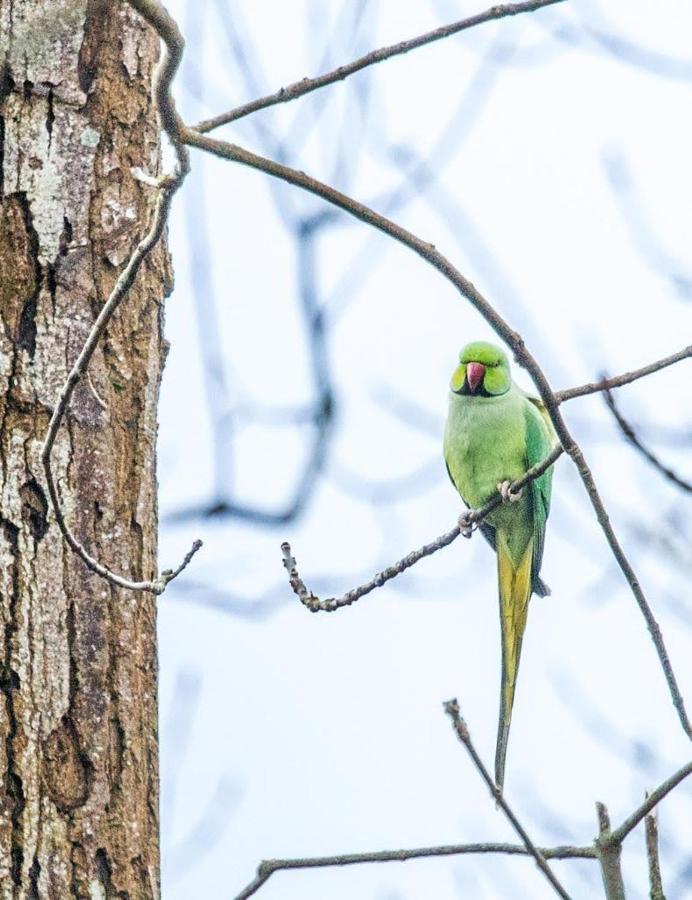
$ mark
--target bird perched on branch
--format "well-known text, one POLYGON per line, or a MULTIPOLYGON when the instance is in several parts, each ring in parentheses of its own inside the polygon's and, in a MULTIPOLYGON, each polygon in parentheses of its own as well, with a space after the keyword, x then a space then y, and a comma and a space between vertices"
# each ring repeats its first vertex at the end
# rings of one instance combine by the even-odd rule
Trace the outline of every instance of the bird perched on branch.
POLYGON ((543 402, 527 394, 512 381, 505 352, 489 343, 475 342, 464 347, 451 379, 449 409, 444 438, 444 455, 450 479, 468 508, 481 507, 498 490, 504 500, 478 526, 497 554, 502 650, 502 680, 495 764, 495 782, 502 792, 508 739, 522 641, 531 593, 545 596, 551 592, 540 577, 546 524, 550 506, 552 467, 515 494, 510 491, 510 484, 547 456, 556 444, 557 438, 543 402))

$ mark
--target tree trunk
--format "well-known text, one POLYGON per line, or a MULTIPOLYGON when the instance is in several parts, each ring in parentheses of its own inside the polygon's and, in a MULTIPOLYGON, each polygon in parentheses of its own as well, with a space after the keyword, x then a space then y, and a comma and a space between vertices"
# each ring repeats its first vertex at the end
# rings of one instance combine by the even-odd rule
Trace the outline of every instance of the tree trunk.
MULTIPOLYGON (((132 177, 132 166, 156 175, 159 165, 158 127, 149 83, 159 50, 154 34, 125 4, 100 0, 0 0, 0 337, 0 620, 0 874, 0 900, 15 898, 151 898, 159 896, 156 599, 117 589, 90 573, 64 544, 46 500, 39 455, 49 416, 61 386, 123 263, 147 226, 154 192, 132 177)), ((92 360, 89 378, 79 384, 54 450, 56 475, 68 520, 87 550, 117 571, 136 579, 153 577, 156 570, 156 405, 164 355, 162 299, 172 287, 166 248, 160 246, 141 268, 137 281, 92 360)))

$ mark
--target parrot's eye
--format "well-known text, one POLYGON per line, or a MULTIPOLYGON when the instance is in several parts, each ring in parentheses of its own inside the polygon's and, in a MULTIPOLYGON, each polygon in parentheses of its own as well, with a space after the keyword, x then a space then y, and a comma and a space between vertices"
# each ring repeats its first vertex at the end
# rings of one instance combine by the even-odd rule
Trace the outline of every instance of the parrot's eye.
POLYGON ((462 364, 457 367, 452 376, 450 386, 452 391, 457 392, 462 389, 466 376, 466 364, 462 364))

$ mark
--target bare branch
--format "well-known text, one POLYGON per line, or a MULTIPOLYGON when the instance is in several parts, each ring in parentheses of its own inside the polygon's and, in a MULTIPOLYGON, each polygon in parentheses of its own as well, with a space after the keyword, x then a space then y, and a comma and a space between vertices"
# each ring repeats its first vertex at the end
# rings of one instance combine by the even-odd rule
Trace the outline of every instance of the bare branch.
POLYGON ((612 834, 610 839, 614 842, 621 842, 636 826, 645 816, 651 812, 664 797, 688 776, 692 773, 692 761, 690 761, 671 776, 650 794, 645 800, 612 834))
POLYGON ((603 803, 597 802, 596 806, 599 826, 599 836, 596 842, 597 855, 599 860, 605 893, 608 900, 625 900, 624 885, 621 868, 621 853, 622 847, 621 842, 614 841, 610 826, 610 821, 607 809, 603 803))
MULTIPOLYGON (((316 868, 380 862, 406 861, 412 859, 472 854, 501 854, 526 856, 531 854, 524 845, 490 842, 475 843, 370 852, 320 857, 264 860, 259 864, 257 877, 237 895, 233 900, 245 900, 252 895, 276 872, 282 870, 316 868)), ((550 848, 540 848, 540 852, 544 859, 569 859, 573 858, 592 859, 596 857, 596 850, 592 847, 557 846, 550 848)))
POLYGON ((213 118, 201 122, 194 126, 194 130, 203 134, 265 108, 291 101, 326 86, 342 80, 355 73, 369 66, 406 53, 414 49, 437 41, 484 23, 506 17, 537 10, 564 1, 562 0, 526 0, 522 2, 496 5, 481 13, 435 29, 417 37, 375 50, 359 58, 332 71, 313 78, 305 78, 280 89, 274 93, 254 100, 213 118))
POLYGON ((625 385, 692 356, 692 344, 677 352, 641 368, 610 378, 604 378, 599 381, 555 392, 555 400, 559 403, 581 396, 606 390, 625 385))
POLYGON ((675 471, 659 460, 657 456, 644 445, 631 424, 626 420, 618 408, 611 390, 606 388, 603 393, 604 399, 609 409, 627 440, 666 478, 678 487, 692 494, 692 484, 679 476, 675 471))
POLYGON ((546 858, 534 844, 506 801, 500 789, 495 783, 479 756, 472 742, 468 728, 460 713, 459 705, 456 699, 452 699, 443 704, 446 714, 450 716, 453 726, 458 738, 464 745, 478 771, 490 790, 496 802, 522 841, 529 854, 533 856, 538 866, 559 896, 569 900, 569 896, 546 862, 546 858))
POLYGON ((677 712, 680 723, 687 736, 692 738, 692 728, 677 681, 663 638, 661 630, 643 591, 635 572, 619 542, 597 488, 590 469, 579 446, 572 440, 571 446, 567 451, 574 461, 611 550, 627 582, 645 620, 668 686, 672 701, 677 712))
POLYGON ((623 225, 629 233, 632 242, 642 260, 660 277, 664 278, 683 302, 692 300, 692 267, 667 249, 660 233, 663 229, 659 227, 647 209, 630 168, 626 154, 618 148, 608 148, 601 153, 601 161, 611 188, 613 197, 621 217, 623 225))
POLYGON ((650 900, 665 900, 662 882, 659 857, 658 844, 658 829, 656 812, 646 816, 645 822, 647 859, 649 871, 650 893, 650 900))
MULTIPOLYGON (((477 843, 397 850, 335 856, 300 859, 266 860, 259 865, 257 878, 238 895, 234 900, 244 900, 255 892, 274 872, 284 869, 308 868, 346 865, 376 862, 403 861, 411 859, 470 854, 482 854, 531 855, 525 846, 502 843, 484 842, 477 843)), ((594 858, 596 853, 592 847, 557 846, 553 848, 541 848, 540 852, 545 859, 594 858)))
MULTIPOLYGON (((600 859, 608 900, 624 900, 619 860, 622 841, 637 823, 653 809, 656 804, 692 770, 692 761, 660 786, 633 815, 615 831, 611 831, 607 810, 603 804, 597 804, 599 823, 599 837, 594 846, 559 846, 548 848, 537 848, 532 842, 499 791, 476 751, 465 723, 461 717, 457 701, 453 700, 444 704, 445 710, 452 720, 456 734, 465 746, 478 770, 498 803, 523 841, 524 845, 490 842, 486 842, 379 851, 319 857, 276 859, 265 860, 259 865, 257 875, 234 899, 247 900, 276 872, 283 870, 317 868, 381 862, 404 861, 411 859, 470 854, 497 854, 533 856, 543 872, 561 896, 568 897, 547 864, 548 859, 600 859), (628 824, 636 818, 633 825, 628 824)), ((652 892, 652 900, 665 900, 661 895, 655 897, 652 892)))
MULTIPOLYGON (((668 79, 684 81, 692 81, 692 65, 688 56, 675 56, 669 53, 662 53, 651 47, 637 42, 622 35, 612 21, 606 18, 599 9, 600 4, 590 3, 579 19, 586 35, 606 53, 629 65, 668 79)), ((582 38, 577 29, 568 27, 562 34, 555 33, 555 37, 579 44, 582 38)), ((583 43, 588 47, 588 40, 583 43)))
POLYGON ((349 591, 341 597, 322 600, 306 587, 298 572, 296 560, 292 555, 290 545, 287 541, 281 544, 283 564, 288 573, 290 585, 302 603, 312 612, 331 612, 350 605, 414 565, 423 558, 431 555, 454 541, 462 532, 457 524, 455 527, 441 535, 433 541, 411 552, 400 560, 376 575, 368 582, 349 591))
MULTIPOLYGON (((502 498, 498 491, 483 507, 469 511, 462 516, 459 524, 433 541, 411 552, 394 564, 376 575, 367 583, 349 591, 341 597, 321 600, 313 593, 307 589, 298 572, 296 561, 291 554, 291 546, 286 542, 281 544, 283 563, 288 572, 290 584, 299 599, 312 612, 322 611, 331 612, 343 607, 348 606, 408 569, 424 558, 451 544, 461 534, 470 537, 474 526, 484 519, 490 512, 502 503, 502 498)), ((562 454, 562 448, 557 446, 545 459, 528 471, 511 485, 510 491, 515 494, 525 485, 545 472, 562 454)))

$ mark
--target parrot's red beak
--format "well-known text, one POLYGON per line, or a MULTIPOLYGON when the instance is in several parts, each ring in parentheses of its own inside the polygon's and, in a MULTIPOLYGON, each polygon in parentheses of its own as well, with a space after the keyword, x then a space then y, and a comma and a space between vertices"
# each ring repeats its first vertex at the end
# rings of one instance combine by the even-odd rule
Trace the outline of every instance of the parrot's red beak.
POLYGON ((486 368, 483 364, 476 362, 471 362, 467 364, 466 377, 469 388, 472 393, 475 393, 478 387, 483 381, 486 369, 486 368))

